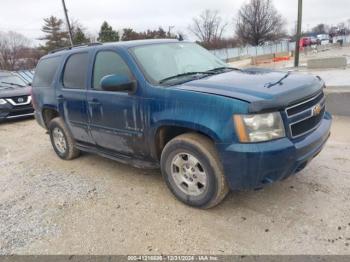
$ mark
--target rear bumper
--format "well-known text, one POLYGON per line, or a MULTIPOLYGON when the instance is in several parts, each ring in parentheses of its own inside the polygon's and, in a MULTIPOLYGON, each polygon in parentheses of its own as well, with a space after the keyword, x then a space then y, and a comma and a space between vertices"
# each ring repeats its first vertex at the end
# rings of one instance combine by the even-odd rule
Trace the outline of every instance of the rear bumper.
POLYGON ((288 138, 285 138, 265 143, 245 144, 217 145, 218 147, 225 174, 231 190, 246 190, 258 188, 273 182, 284 179, 302 170, 322 149, 330 135, 330 130, 332 119, 330 113, 326 113, 318 128, 311 133, 304 137, 293 141, 288 138))

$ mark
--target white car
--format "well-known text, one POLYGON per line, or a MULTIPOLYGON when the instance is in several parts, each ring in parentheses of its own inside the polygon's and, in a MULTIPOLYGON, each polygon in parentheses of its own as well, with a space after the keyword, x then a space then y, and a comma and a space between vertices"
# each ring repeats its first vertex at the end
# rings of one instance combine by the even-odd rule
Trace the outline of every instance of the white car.
POLYGON ((323 45, 329 44, 331 41, 329 40, 331 40, 329 35, 327 34, 320 34, 316 36, 318 37, 317 38, 320 44, 323 45))

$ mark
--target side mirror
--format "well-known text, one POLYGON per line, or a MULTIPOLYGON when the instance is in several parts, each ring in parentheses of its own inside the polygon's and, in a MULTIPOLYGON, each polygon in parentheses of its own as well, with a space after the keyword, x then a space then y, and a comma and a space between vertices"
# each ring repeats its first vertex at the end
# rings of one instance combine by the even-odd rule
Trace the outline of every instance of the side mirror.
POLYGON ((107 75, 101 79, 100 84, 102 90, 108 91, 121 92, 125 92, 132 93, 136 91, 136 81, 130 80, 128 76, 122 75, 107 75))

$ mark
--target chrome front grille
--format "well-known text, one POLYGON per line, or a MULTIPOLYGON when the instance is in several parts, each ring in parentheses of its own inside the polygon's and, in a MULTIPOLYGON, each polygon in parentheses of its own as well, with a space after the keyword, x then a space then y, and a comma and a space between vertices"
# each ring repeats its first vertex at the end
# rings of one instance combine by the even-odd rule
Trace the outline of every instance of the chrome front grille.
POLYGON ((289 131, 292 138, 297 138, 301 136, 305 135, 310 132, 317 128, 323 117, 325 112, 325 97, 323 91, 315 96, 302 102, 296 104, 289 107, 285 109, 285 111, 288 121, 289 131))

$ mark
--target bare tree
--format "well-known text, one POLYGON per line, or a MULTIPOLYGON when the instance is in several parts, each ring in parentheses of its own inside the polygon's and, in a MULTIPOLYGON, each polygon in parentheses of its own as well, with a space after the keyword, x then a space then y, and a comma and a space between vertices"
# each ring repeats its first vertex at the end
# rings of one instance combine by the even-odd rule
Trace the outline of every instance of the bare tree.
POLYGON ((326 34, 328 31, 329 30, 327 25, 320 23, 322 24, 319 24, 313 28, 312 27, 312 32, 316 34, 326 34))
POLYGON ((17 64, 21 58, 21 51, 25 48, 27 48, 30 44, 30 40, 28 39, 24 36, 18 33, 10 31, 11 32, 5 33, 0 33, 0 69, 5 70, 14 70, 17 64))
POLYGON ((271 0, 250 0, 248 3, 243 5, 239 11, 237 20, 236 29, 236 33, 238 37, 243 43, 248 44, 255 45, 259 45, 267 41, 272 41, 276 40, 285 34, 284 28, 285 24, 285 21, 275 8, 271 0))
POLYGON ((209 10, 207 9, 202 12, 199 17, 193 19, 193 24, 188 28, 192 33, 197 36, 200 41, 205 44, 208 44, 219 39, 221 39, 227 25, 227 23, 223 22, 221 17, 218 11, 209 10))

